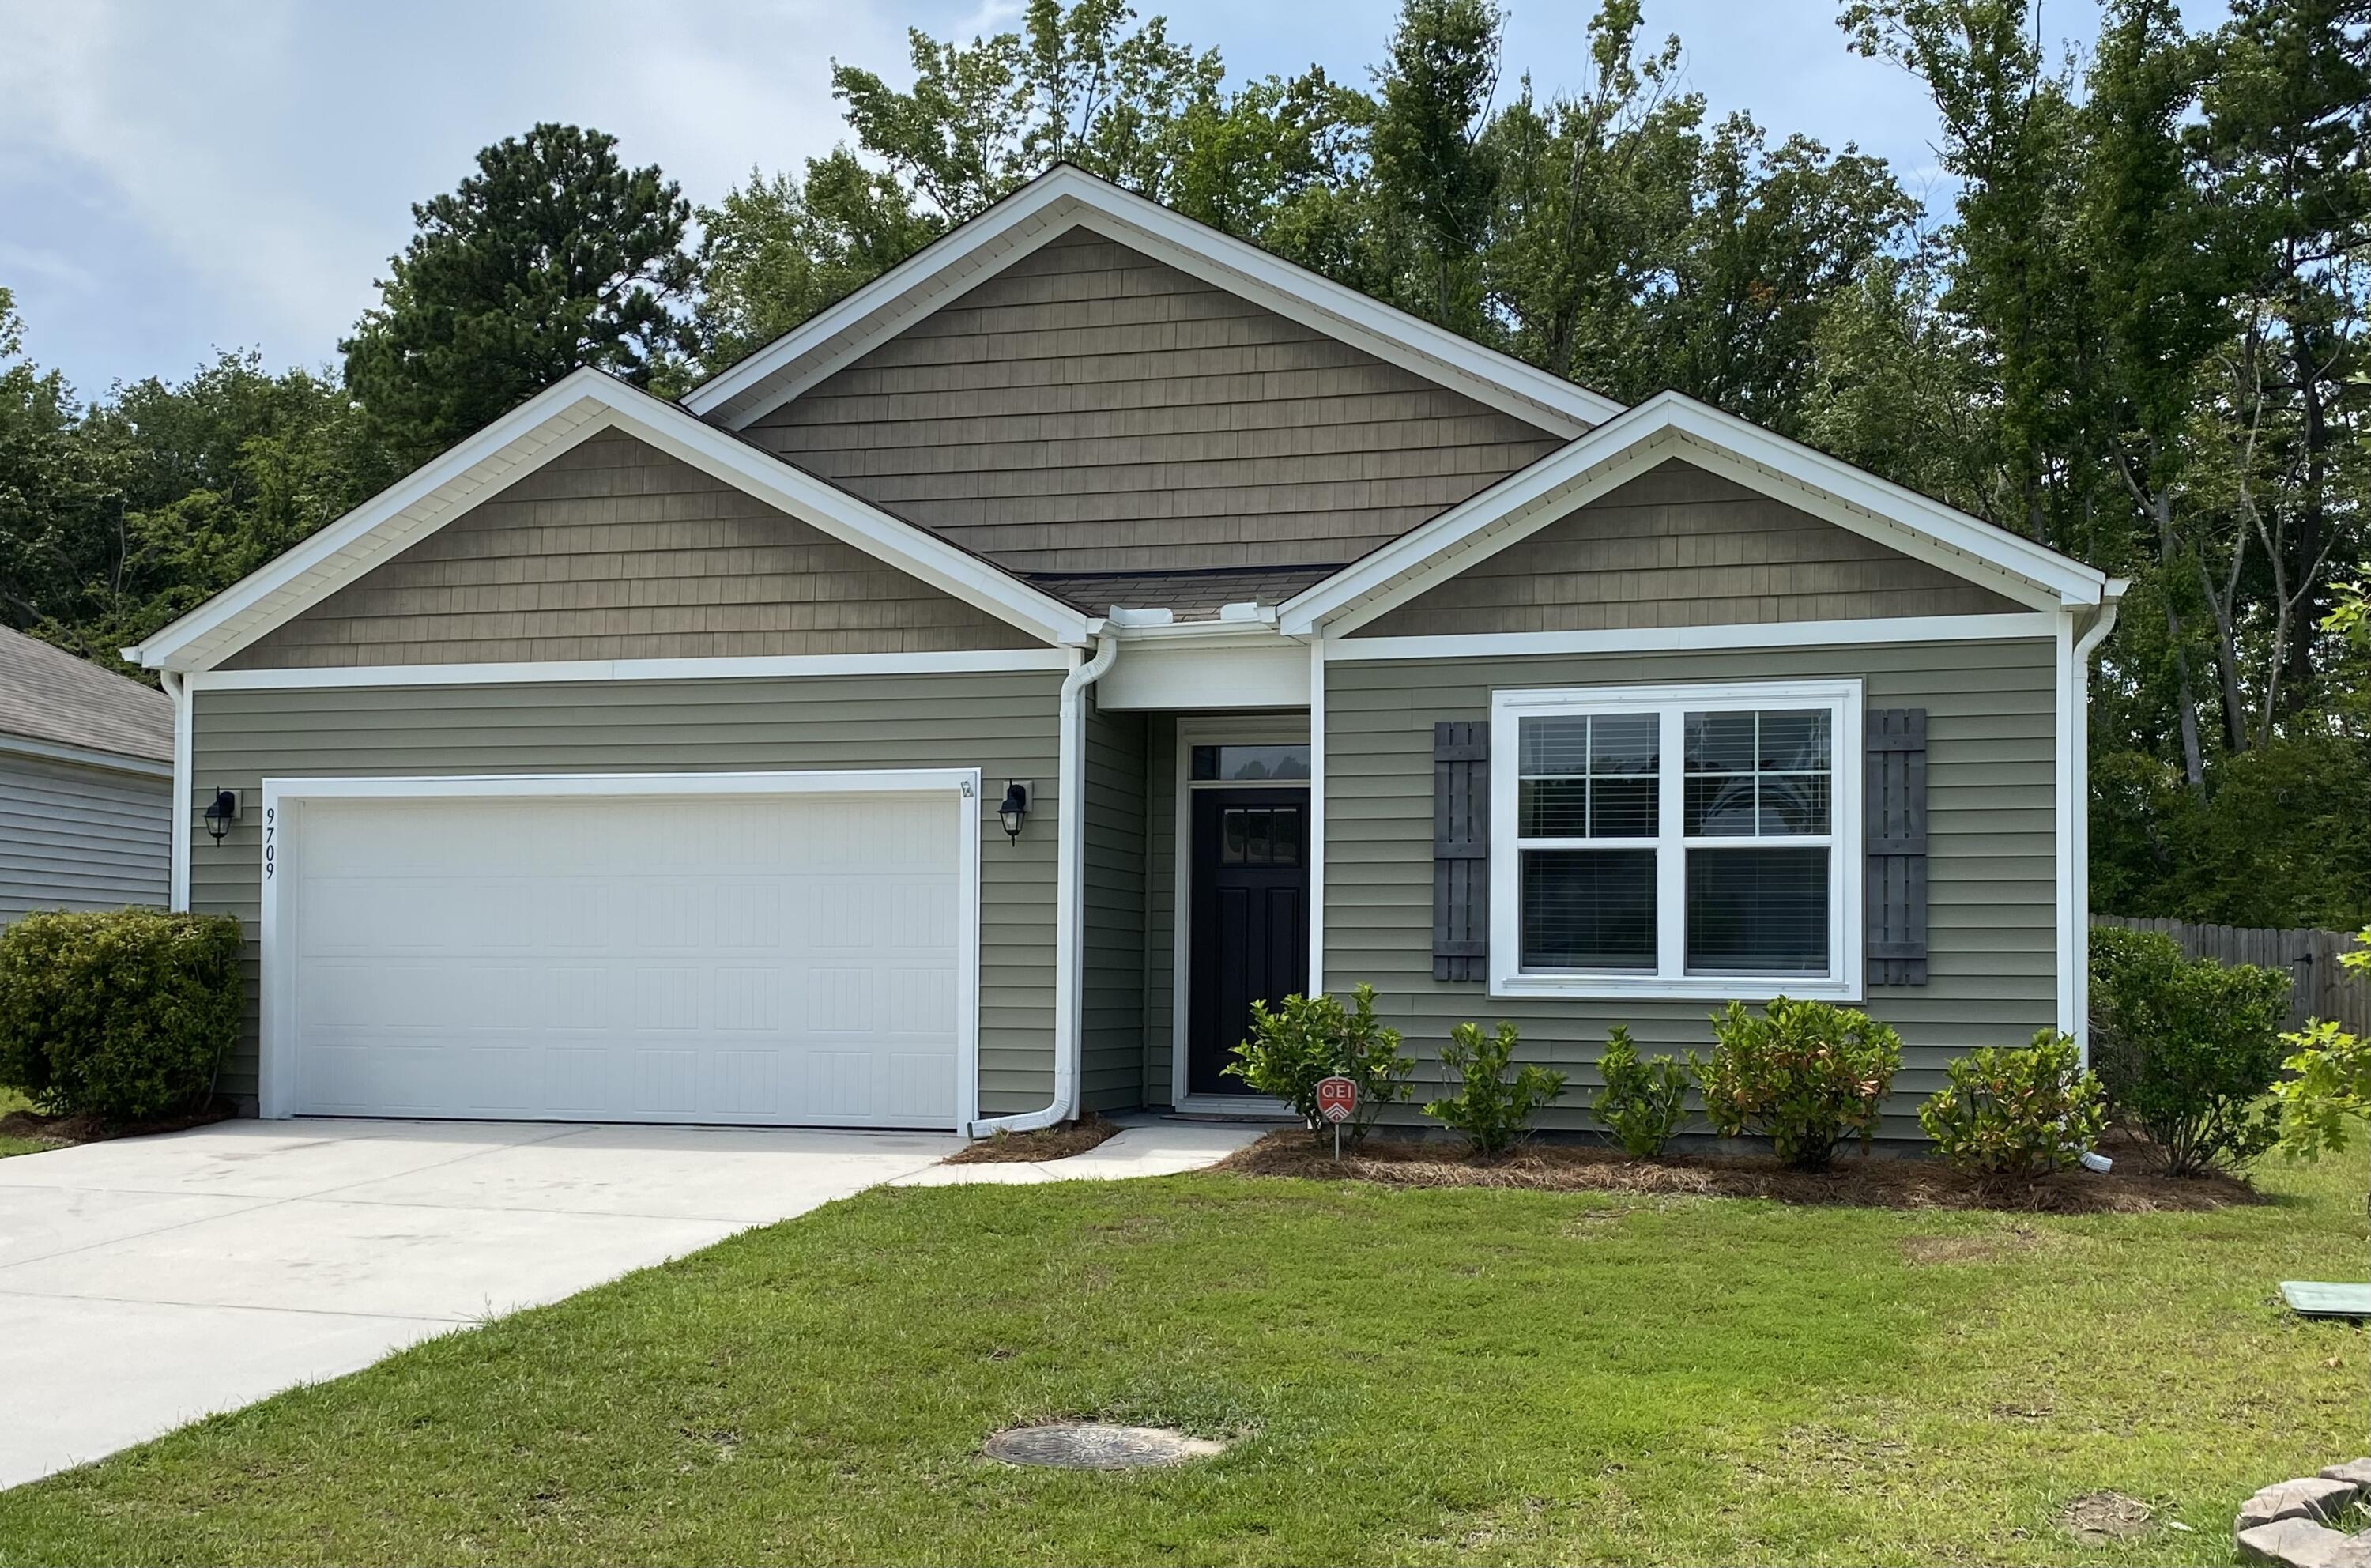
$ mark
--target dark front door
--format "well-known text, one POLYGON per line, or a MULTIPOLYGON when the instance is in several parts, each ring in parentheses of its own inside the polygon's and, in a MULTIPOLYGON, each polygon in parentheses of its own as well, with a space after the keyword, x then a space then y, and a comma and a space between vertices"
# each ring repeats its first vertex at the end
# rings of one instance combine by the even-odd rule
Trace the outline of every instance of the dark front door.
POLYGON ((1305 789, 1203 789, 1193 791, 1187 1088, 1194 1094, 1245 1094, 1242 1080, 1220 1075, 1234 1044, 1244 1037, 1254 1000, 1274 1002, 1303 989, 1307 974, 1308 836, 1309 794, 1305 789))

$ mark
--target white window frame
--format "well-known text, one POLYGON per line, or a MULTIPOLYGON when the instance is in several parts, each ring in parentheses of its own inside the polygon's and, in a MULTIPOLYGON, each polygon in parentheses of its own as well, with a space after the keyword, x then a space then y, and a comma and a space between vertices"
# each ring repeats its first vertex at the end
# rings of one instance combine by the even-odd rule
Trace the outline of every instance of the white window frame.
POLYGON ((1858 1000, 1863 986, 1863 682, 1847 679, 1498 690, 1492 700, 1489 991, 1494 997, 1542 997, 1765 1001, 1776 996, 1858 1000), (1711 974, 1686 971, 1686 852, 1691 847, 1733 848, 1747 841, 1732 837, 1687 837, 1683 833, 1685 711, 1824 708, 1832 714, 1831 832, 1790 840, 1805 847, 1830 847, 1829 971, 1825 975, 1711 974), (1658 965, 1655 974, 1526 971, 1521 967, 1518 814, 1521 722, 1525 717, 1643 713, 1658 714, 1660 724, 1657 834, 1650 839, 1572 841, 1591 847, 1653 847, 1657 854, 1658 965))

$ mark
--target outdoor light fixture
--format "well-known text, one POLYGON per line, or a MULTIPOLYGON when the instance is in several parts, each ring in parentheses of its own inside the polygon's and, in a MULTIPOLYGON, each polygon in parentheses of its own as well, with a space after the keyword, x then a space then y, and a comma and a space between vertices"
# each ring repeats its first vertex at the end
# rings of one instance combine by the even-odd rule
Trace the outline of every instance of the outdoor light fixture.
POLYGON ((1024 781, 1008 781, 1006 790, 998 809, 1000 821, 1010 840, 1017 840, 1029 809, 1029 788, 1024 781))
POLYGON ((237 815, 238 799, 236 792, 228 790, 220 790, 203 812, 203 820, 212 837, 218 842, 225 837, 237 815))

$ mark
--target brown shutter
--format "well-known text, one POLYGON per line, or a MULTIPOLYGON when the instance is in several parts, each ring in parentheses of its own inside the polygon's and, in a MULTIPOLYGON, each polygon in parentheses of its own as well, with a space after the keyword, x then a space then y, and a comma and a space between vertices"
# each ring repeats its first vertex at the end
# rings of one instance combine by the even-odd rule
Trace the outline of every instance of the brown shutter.
POLYGON ((1434 873, 1433 974, 1436 980, 1477 982, 1487 980, 1489 810, 1489 726, 1487 721, 1443 721, 1434 726, 1434 873))
POLYGON ((1927 984, 1928 933, 1927 904, 1926 709, 1868 709, 1865 725, 1866 928, 1868 986, 1927 984))

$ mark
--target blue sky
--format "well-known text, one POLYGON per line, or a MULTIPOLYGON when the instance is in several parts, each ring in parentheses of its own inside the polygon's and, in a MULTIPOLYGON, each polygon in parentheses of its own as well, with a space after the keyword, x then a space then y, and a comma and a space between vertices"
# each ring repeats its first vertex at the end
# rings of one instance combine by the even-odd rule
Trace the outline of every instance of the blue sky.
MULTIPOLYGON (((409 202, 457 184, 478 147, 544 119, 607 129, 635 163, 657 161, 695 201, 712 200, 755 165, 771 170, 828 149, 842 131, 827 75, 832 57, 895 74, 905 61, 904 28, 966 36, 1012 25, 1018 4, 785 0, 749 4, 407 0, 403 6, 323 6, 264 0, 226 7, 94 0, 0 0, 0 276, 17 295, 32 358, 62 368, 87 396, 145 374, 185 375, 219 347, 254 347, 273 365, 326 363, 410 230, 409 202)), ((1744 107, 1776 134, 1798 131, 1887 156, 1913 193, 1939 206, 1948 196, 1932 166, 1933 114, 1918 85, 1892 67, 1850 55, 1833 22, 1838 0, 1647 0, 1648 32, 1683 37, 1687 81, 1720 110, 1744 107)), ((1396 14, 1396 0, 1138 0, 1171 18, 1173 37, 1220 49, 1236 76, 1296 71, 1313 62, 1361 82, 1396 14)), ((1508 63, 1548 92, 1584 79, 1586 3, 1512 0, 1508 63)), ((2089 0, 2053 0, 2044 24, 2053 36, 2093 30, 2089 0)))

